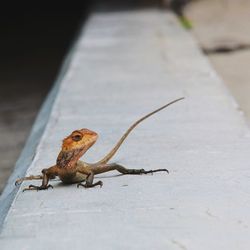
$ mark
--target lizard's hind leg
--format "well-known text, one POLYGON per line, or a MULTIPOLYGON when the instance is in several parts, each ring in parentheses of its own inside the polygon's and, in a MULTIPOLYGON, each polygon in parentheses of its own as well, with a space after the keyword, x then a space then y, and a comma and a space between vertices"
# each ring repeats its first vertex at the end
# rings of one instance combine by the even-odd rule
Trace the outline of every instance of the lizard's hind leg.
POLYGON ((121 173, 124 174, 139 175, 143 174, 147 174, 157 172, 163 172, 163 171, 168 173, 170 172, 166 169, 157 169, 153 170, 135 169, 129 169, 124 167, 124 166, 114 163, 110 164, 109 164, 102 166, 96 167, 95 172, 97 174, 106 172, 114 170, 116 170, 121 173))
POLYGON ((31 175, 29 176, 17 179, 15 182, 15 184, 16 186, 20 184, 24 181, 29 180, 36 180, 43 179, 43 176, 41 175, 31 175))
MULTIPOLYGON (((31 175, 29 176, 17 179, 15 182, 15 184, 16 186, 21 184, 23 181, 30 180, 38 180, 43 179, 43 175, 31 175)), ((52 175, 51 174, 50 179, 54 179, 57 177, 52 175)))

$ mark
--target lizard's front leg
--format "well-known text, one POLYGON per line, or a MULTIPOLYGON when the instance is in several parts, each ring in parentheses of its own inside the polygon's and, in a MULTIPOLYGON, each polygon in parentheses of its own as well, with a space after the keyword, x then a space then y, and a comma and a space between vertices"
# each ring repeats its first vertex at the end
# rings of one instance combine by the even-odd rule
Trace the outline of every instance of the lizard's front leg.
POLYGON ((29 187, 23 189, 23 191, 32 190, 45 190, 49 188, 53 188, 53 186, 49 184, 49 179, 54 178, 58 175, 58 167, 56 166, 54 166, 47 169, 43 169, 42 172, 42 185, 40 186, 33 185, 29 185, 29 187))

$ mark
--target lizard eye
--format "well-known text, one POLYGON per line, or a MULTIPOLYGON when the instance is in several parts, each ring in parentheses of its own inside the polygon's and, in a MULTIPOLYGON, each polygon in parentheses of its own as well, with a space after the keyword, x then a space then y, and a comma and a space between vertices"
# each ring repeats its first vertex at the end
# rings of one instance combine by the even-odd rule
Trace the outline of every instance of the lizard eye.
POLYGON ((77 135, 73 135, 72 138, 74 141, 80 141, 82 138, 82 136, 78 134, 77 135))

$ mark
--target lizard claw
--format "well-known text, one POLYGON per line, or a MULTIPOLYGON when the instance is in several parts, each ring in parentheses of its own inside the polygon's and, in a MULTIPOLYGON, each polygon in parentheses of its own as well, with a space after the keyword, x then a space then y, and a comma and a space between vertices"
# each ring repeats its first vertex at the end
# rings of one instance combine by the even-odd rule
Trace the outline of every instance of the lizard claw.
POLYGON ((167 169, 161 169, 161 171, 164 171, 168 173, 166 174, 169 174, 169 170, 167 169))
POLYGON ((93 184, 86 184, 88 183, 84 184, 80 183, 77 184, 77 188, 79 188, 81 186, 87 188, 89 188, 99 185, 101 189, 102 185, 103 187, 103 182, 101 181, 99 181, 93 184))
POLYGON ((18 179, 15 181, 15 186, 17 186, 21 184, 22 182, 22 178, 18 179))
POLYGON ((84 184, 80 183, 77 184, 77 188, 79 188, 81 186, 85 187, 84 186, 84 184))
POLYGON ((160 169, 145 171, 143 168, 141 171, 141 174, 146 174, 151 173, 153 176, 153 173, 158 172, 164 172, 162 171, 167 172, 168 175, 169 173, 170 172, 166 169, 160 169))

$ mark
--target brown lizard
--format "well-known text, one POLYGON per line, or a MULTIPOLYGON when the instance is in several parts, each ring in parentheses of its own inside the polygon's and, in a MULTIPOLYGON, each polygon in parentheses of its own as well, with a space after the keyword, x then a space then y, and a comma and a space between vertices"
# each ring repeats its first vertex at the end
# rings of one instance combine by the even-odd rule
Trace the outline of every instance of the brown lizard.
POLYGON ((97 133, 88 129, 82 129, 73 131, 70 135, 63 140, 62 147, 57 159, 56 164, 53 166, 42 170, 42 174, 34 176, 34 175, 22 178, 16 180, 15 185, 19 184, 25 180, 42 179, 42 185, 40 186, 31 185, 23 190, 44 190, 54 186, 48 184, 50 179, 54 179, 57 175, 63 183, 70 184, 77 183, 77 187, 81 186, 88 188, 99 185, 100 187, 103 185, 102 181, 94 182, 94 175, 110 171, 115 170, 123 174, 129 174, 138 175, 164 171, 168 173, 167 169, 146 170, 142 169, 128 169, 121 165, 114 163, 108 164, 109 160, 112 158, 131 131, 140 123, 147 118, 172 104, 185 98, 182 97, 171 102, 159 108, 144 116, 131 125, 114 147, 104 158, 95 163, 87 163, 79 160, 84 154, 96 141, 98 137, 97 133))

